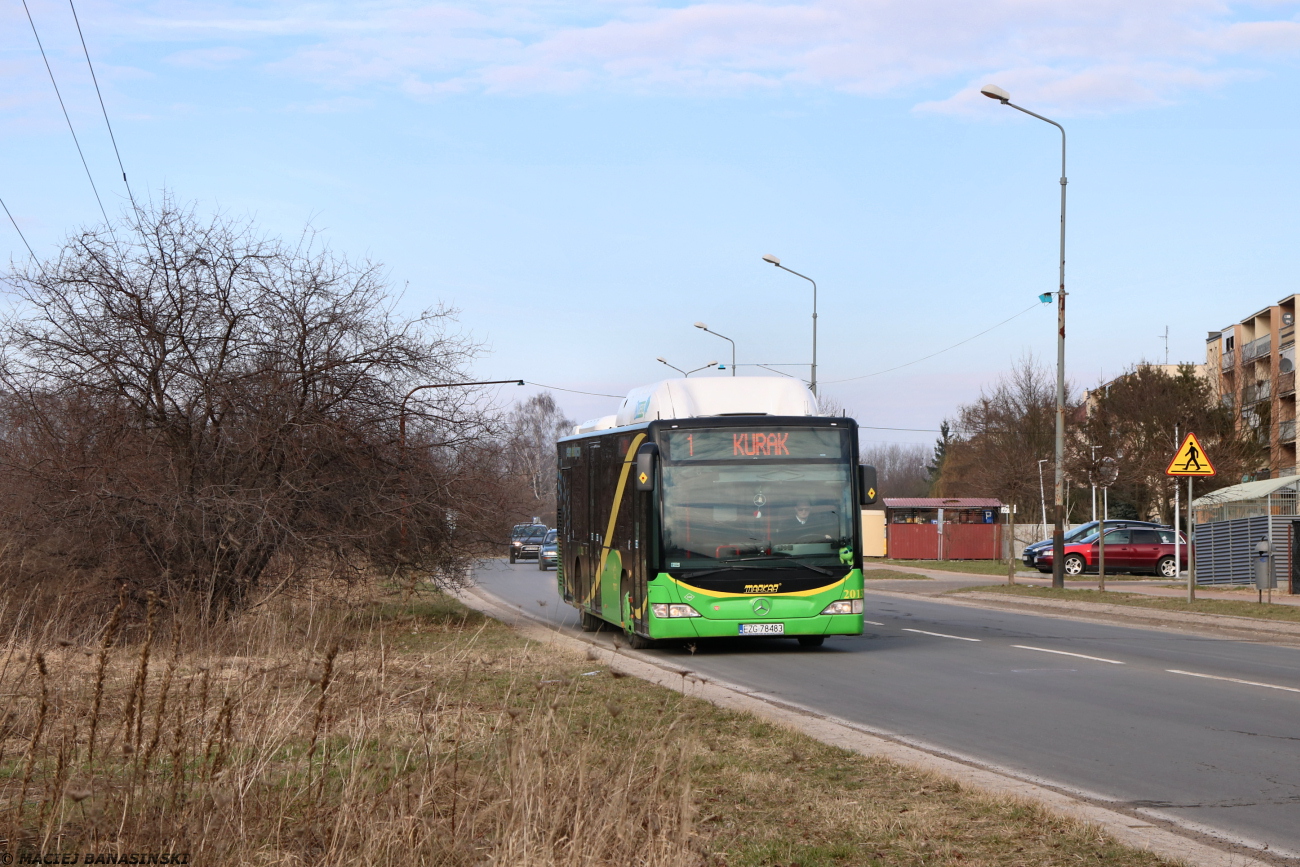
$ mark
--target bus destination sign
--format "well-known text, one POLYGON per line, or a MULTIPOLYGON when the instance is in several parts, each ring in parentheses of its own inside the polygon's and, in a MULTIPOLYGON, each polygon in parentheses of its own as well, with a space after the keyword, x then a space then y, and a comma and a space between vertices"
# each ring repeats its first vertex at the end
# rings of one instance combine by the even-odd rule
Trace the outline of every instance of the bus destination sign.
POLYGON ((802 428, 778 430, 738 429, 671 431, 666 433, 667 459, 675 462, 695 460, 796 459, 840 459, 843 453, 843 431, 802 428))

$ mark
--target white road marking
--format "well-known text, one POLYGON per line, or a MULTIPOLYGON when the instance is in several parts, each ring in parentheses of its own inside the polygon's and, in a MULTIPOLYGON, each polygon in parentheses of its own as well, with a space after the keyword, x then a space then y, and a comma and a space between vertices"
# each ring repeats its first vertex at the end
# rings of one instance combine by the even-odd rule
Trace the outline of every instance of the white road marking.
POLYGON ((864 620, 864 624, 867 624, 879 626, 884 626, 885 624, 879 622, 864 620))
POLYGON ((971 642, 980 642, 981 639, 957 636, 922 630, 909 628, 905 628, 901 631, 906 631, 916 633, 971 642))
POLYGON ((1300 693, 1300 688, 1290 687, 1241 679, 1171 669, 1166 672, 1182 675, 1230 682, 1273 689, 1300 693))
POLYGON ((1013 645, 1014 648, 1023 649, 1086 659, 1105 663, 1122 665, 1127 664, 1121 661, 1092 656, 1076 653, 1038 647, 1019 645, 1013 645))

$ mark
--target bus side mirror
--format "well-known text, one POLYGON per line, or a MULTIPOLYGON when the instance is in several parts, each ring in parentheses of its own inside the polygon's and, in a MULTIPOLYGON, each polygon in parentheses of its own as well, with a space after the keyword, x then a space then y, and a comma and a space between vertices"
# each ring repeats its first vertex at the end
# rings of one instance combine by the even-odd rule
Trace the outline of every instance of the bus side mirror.
POLYGON ((655 487, 656 467, 658 452, 657 444, 642 444, 636 455, 634 472, 635 478, 635 491, 653 491, 655 487))
POLYGON ((866 465, 858 465, 859 481, 860 504, 865 506, 875 504, 878 495, 877 480, 877 471, 874 466, 866 465))

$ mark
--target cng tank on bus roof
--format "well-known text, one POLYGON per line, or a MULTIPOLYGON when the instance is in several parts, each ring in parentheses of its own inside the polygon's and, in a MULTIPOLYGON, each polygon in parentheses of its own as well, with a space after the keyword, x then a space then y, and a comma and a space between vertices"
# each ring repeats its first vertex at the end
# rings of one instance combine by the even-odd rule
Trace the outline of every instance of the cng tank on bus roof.
POLYGON ((619 427, 659 419, 678 419, 730 415, 815 416, 819 413, 816 397, 801 381, 788 377, 709 377, 692 380, 685 378, 668 379, 631 390, 623 401, 615 417, 615 426, 619 427))

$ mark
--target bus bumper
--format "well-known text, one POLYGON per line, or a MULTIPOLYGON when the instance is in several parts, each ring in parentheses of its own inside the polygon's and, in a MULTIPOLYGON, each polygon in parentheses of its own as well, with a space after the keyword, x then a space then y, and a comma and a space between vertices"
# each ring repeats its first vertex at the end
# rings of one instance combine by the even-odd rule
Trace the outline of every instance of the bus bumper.
POLYGON ((759 619, 755 618, 736 620, 706 618, 702 617, 676 618, 650 618, 650 637, 657 639, 673 639, 757 637, 792 637, 814 635, 861 635, 863 631, 863 615, 829 615, 801 618, 759 619), (742 624, 780 624, 783 631, 777 634, 743 635, 741 631, 742 624))

